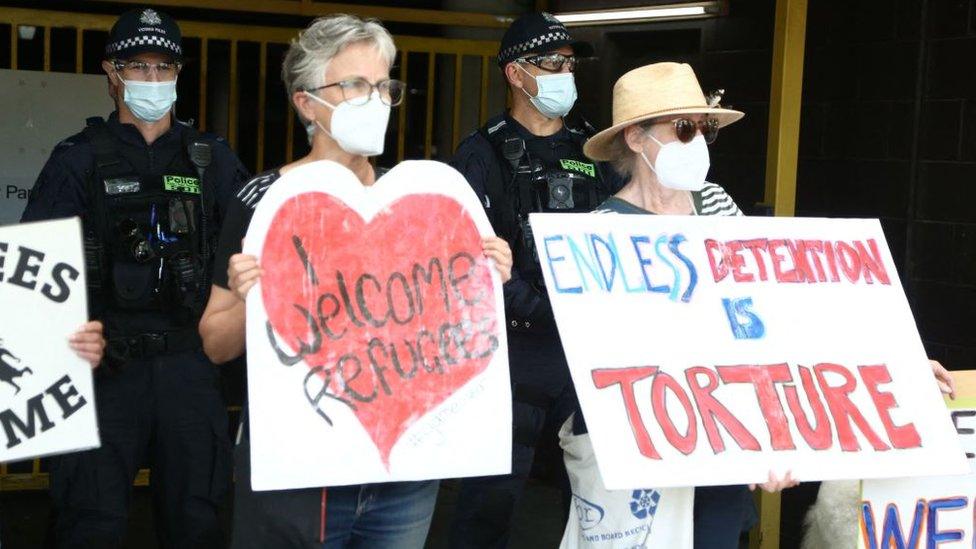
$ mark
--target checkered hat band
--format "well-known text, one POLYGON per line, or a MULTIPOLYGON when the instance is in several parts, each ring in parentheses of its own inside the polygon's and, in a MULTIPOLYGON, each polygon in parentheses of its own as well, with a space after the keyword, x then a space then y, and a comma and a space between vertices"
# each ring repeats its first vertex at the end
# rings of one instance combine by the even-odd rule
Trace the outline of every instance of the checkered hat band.
POLYGON ((164 37, 148 35, 141 35, 109 44, 106 48, 106 52, 110 54, 136 47, 150 45, 159 46, 174 52, 178 55, 182 55, 182 50, 180 45, 169 39, 164 37))
POLYGON ((511 46, 500 52, 497 60, 502 61, 516 58, 524 53, 535 51, 547 44, 558 41, 571 41, 570 35, 564 31, 554 31, 531 39, 525 42, 511 46))

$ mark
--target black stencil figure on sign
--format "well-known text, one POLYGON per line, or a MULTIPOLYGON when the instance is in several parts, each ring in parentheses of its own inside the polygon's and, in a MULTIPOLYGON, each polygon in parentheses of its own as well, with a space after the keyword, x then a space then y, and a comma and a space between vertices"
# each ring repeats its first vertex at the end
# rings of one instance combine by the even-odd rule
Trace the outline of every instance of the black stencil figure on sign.
POLYGON ((2 339, 0 339, 0 380, 7 383, 15 388, 15 394, 20 393, 20 387, 14 382, 14 378, 21 377, 27 373, 33 374, 32 370, 26 366, 21 369, 17 369, 13 364, 8 361, 8 357, 19 364, 22 361, 6 348, 2 339))

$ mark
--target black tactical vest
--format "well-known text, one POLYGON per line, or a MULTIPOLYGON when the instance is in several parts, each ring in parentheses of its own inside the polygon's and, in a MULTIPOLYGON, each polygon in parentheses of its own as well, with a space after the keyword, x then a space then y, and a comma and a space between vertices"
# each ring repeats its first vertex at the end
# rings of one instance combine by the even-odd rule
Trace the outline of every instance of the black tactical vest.
POLYGON ((151 173, 138 173, 126 158, 118 139, 100 118, 89 119, 85 134, 94 148, 95 166, 89 182, 89 205, 84 221, 86 256, 90 301, 97 316, 132 313, 163 313, 171 324, 189 326, 197 322, 204 306, 210 283, 209 267, 214 246, 212 186, 204 186, 205 171, 210 159, 209 143, 202 140, 193 128, 182 128, 184 137, 181 149, 166 166, 157 166, 151 173))
POLYGON ((581 129, 567 127, 578 154, 578 158, 541 158, 527 150, 524 141, 503 115, 490 120, 479 132, 488 140, 496 154, 501 170, 501 179, 486 181, 486 193, 498 215, 493 220, 497 232, 512 244, 514 264, 525 278, 542 287, 542 275, 529 222, 529 214, 536 212, 563 213, 578 213, 591 212, 612 193, 598 163, 585 158, 582 153, 583 144, 594 131, 584 120, 581 129))

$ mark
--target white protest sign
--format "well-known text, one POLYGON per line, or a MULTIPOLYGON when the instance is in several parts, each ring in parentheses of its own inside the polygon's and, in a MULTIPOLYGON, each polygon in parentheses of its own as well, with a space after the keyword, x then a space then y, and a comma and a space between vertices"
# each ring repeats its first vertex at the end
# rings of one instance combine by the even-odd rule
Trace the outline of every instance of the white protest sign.
POLYGON ((867 480, 862 483, 862 500, 858 508, 859 526, 858 546, 863 549, 906 549, 920 547, 972 548, 976 542, 973 519, 976 514, 976 371, 953 372, 956 384, 957 400, 948 402, 951 417, 969 464, 968 474, 916 478, 867 480))
POLYGON ((482 251, 482 237, 493 234, 482 207, 461 174, 444 164, 427 161, 402 162, 370 187, 364 187, 349 169, 325 160, 290 170, 268 190, 255 212, 243 250, 258 257, 263 273, 260 283, 250 291, 247 304, 247 340, 252 486, 259 490, 500 474, 510 471, 511 411, 502 293, 499 277, 482 251))
POLYGON ((78 218, 57 221, 0 227, 0 376, 0 463, 96 447, 99 443, 90 366, 69 348, 68 337, 87 321, 86 290, 81 240, 81 227, 78 218))
POLYGON ((804 480, 911 476, 962 472, 966 467, 877 220, 852 220, 584 214, 532 214, 533 231, 558 328, 607 489, 750 483, 765 481, 771 469, 804 480))

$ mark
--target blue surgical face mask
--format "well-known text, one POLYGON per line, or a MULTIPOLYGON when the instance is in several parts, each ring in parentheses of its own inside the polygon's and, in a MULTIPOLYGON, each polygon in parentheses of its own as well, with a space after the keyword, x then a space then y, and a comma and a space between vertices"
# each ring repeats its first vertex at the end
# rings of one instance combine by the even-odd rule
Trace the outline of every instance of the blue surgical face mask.
POLYGON ((533 98, 523 87, 522 91, 528 95, 533 106, 544 116, 551 119, 565 116, 572 108, 577 98, 577 91, 573 73, 559 73, 534 76, 517 63, 518 67, 535 80, 537 85, 537 94, 533 98))
POLYGON ((124 85, 124 102, 135 117, 146 122, 156 122, 168 114, 177 98, 176 80, 163 82, 124 81, 116 72, 119 79, 124 85))

